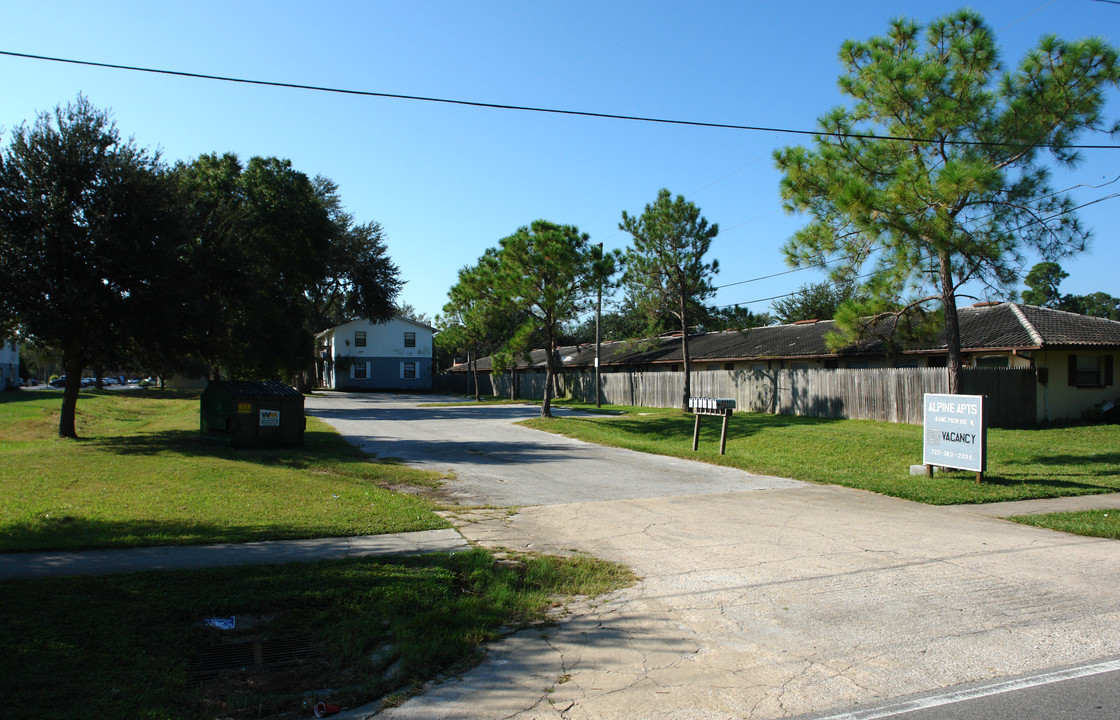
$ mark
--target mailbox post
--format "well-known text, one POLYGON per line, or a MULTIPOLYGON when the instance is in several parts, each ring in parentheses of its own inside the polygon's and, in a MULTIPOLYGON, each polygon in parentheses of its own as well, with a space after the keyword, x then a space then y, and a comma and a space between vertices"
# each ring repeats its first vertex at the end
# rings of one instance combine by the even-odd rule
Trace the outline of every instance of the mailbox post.
POLYGON ((699 397, 689 399, 689 406, 695 417, 693 440, 693 451, 698 451, 699 432, 701 415, 711 415, 722 416, 722 424, 720 444, 720 455, 725 455, 727 432, 729 419, 736 405, 735 398, 717 398, 699 397))

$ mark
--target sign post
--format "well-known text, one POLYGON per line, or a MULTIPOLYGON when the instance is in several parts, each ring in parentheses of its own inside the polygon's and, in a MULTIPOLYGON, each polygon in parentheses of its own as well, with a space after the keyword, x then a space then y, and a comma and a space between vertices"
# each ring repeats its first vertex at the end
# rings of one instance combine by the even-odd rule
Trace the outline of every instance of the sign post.
POLYGON ((935 466, 975 471, 977 483, 981 482, 983 474, 986 470, 986 418, 984 410, 985 397, 977 395, 927 394, 923 397, 923 461, 930 476, 935 466))
POLYGON ((722 417, 722 423, 720 445, 720 455, 725 454, 727 432, 729 419, 736 405, 735 398, 706 398, 689 398, 689 406, 695 417, 693 439, 693 452, 698 449, 700 421, 701 415, 716 415, 722 417))

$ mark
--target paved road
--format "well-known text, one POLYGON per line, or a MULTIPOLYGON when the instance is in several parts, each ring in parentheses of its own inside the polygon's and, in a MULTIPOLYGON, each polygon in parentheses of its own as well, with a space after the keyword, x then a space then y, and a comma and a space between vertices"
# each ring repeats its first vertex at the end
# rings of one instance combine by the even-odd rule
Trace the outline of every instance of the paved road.
POLYGON ((308 401, 308 407, 366 448, 382 455, 420 460, 431 450, 440 469, 453 469, 463 477, 449 486, 469 504, 521 504, 517 514, 465 511, 460 530, 469 540, 487 546, 562 553, 578 551, 628 564, 642 579, 636 586, 573 608, 569 616, 553 628, 517 633, 490 648, 486 662, 463 676, 434 686, 381 718, 771 718, 884 703, 889 699, 1120 657, 1120 602, 1115 591, 1120 577, 1120 544, 1021 526, 964 509, 930 507, 844 488, 790 483, 688 463, 659 475, 637 468, 635 454, 566 441, 507 425, 523 411, 512 408, 414 408, 405 399, 382 396, 329 396, 308 401))
MULTIPOLYGON (((799 482, 659 456, 599 446, 514 425, 515 421, 539 416, 539 407, 522 405, 431 407, 442 398, 427 396, 366 395, 334 393, 307 398, 307 411, 329 422, 348 439, 378 457, 400 459, 416 467, 441 471, 454 470, 458 479, 447 485, 445 498, 462 505, 515 506, 569 504, 573 502, 675 496, 805 486, 799 482)), ((555 415, 567 412, 557 407, 555 415)))
POLYGON ((1115 720, 1120 706, 1120 661, 1110 661, 984 683, 967 685, 948 690, 835 713, 831 712, 801 716, 790 720, 1021 720, 1025 718, 1044 718, 1048 720, 1115 720))

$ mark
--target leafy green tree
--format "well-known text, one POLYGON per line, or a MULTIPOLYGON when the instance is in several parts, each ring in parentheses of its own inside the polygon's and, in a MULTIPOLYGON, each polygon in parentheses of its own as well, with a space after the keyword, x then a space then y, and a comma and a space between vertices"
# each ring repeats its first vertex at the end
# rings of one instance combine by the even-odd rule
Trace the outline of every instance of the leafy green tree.
POLYGON ((1071 312, 1114 320, 1120 320, 1120 299, 1103 292, 1096 292, 1086 295, 1063 295, 1059 308, 1071 312))
POLYGON ((1114 320, 1120 320, 1120 299, 1099 291, 1085 295, 1061 294, 1059 288, 1061 281, 1070 276, 1055 262, 1042 262, 1033 266, 1024 279, 1024 284, 1029 288, 1022 293, 1022 298, 1025 303, 1114 320))
POLYGON ((736 330, 744 330, 773 324, 776 320, 768 313, 756 313, 740 306, 736 305, 728 308, 715 309, 710 313, 710 317, 703 323, 704 332, 712 332, 736 330))
POLYGON ((836 315, 842 305, 854 298, 855 289, 851 284, 845 283, 820 282, 803 285, 796 293, 788 297, 778 299, 772 303, 772 308, 780 324, 790 324, 798 321, 831 319, 836 315))
POLYGON ((682 410, 687 411, 690 397, 690 372, 689 335, 695 322, 709 315, 703 302, 715 293, 711 280, 718 271, 718 260, 704 261, 712 240, 718 233, 718 224, 711 224, 701 215, 698 207, 679 195, 674 199, 668 189, 662 189, 653 203, 647 204, 642 215, 634 217, 623 211, 619 228, 632 236, 635 245, 626 252, 623 280, 629 300, 647 320, 648 336, 660 333, 660 319, 666 313, 674 317, 681 332, 683 364, 682 410))
POLYGON ((403 284, 399 276, 399 269, 388 256, 383 227, 377 222, 357 223, 354 217, 343 209, 341 197, 337 183, 318 175, 313 181, 316 194, 328 212, 332 228, 323 277, 316 283, 310 294, 314 310, 312 331, 316 332, 359 317, 381 323, 398 313, 396 301, 403 284))
POLYGON ((529 351, 535 333, 540 332, 544 337, 546 353, 546 385, 541 410, 541 417, 551 417, 551 402, 560 363, 555 350, 564 325, 589 309, 597 288, 614 274, 615 258, 589 242, 589 236, 575 227, 538 220, 500 241, 496 271, 492 277, 494 294, 509 301, 511 308, 525 313, 526 319, 505 342, 505 352, 522 353, 529 351))
POLYGON ((157 155, 122 139, 110 116, 79 95, 77 101, 38 116, 34 124, 14 129, 8 149, 0 158, 0 315, 15 318, 29 341, 59 350, 68 382, 64 392, 58 432, 60 437, 76 438, 75 416, 83 369, 104 360, 137 337, 155 299, 182 274, 179 206, 157 155))
POLYGON ((1061 295, 1059 289, 1060 282, 1069 276, 1057 262, 1042 262, 1033 266, 1026 276, 1023 283, 1029 288, 1022 293, 1023 302, 1030 304, 1045 307, 1059 307, 1061 303, 1061 295))
POLYGON ((439 330, 434 339, 436 346, 451 353, 462 352, 467 354, 474 383, 476 401, 480 400, 477 361, 481 354, 495 351, 500 347, 504 338, 513 334, 504 332, 510 315, 504 298, 497 296, 493 289, 493 277, 497 270, 497 250, 490 249, 475 266, 462 268, 458 274, 458 282, 449 291, 449 301, 443 308, 443 314, 437 320, 439 330))
MULTIPOLYGON (((320 191, 306 175, 293 169, 288 160, 254 157, 243 167, 235 155, 205 155, 190 163, 175 168, 189 213, 188 222, 192 237, 190 293, 196 298, 189 304, 187 325, 195 330, 190 347, 210 365, 211 376, 285 378, 301 378, 313 354, 313 333, 323 309, 314 302, 322 299, 330 282, 352 286, 351 276, 362 269, 348 266, 346 261, 370 247, 375 257, 381 248, 377 228, 354 231, 353 226, 340 229, 338 217, 333 219, 320 191), (345 253, 339 248, 353 242, 355 249, 345 253)), ((343 300, 353 304, 353 291, 343 300)))
POLYGON ((429 315, 418 310, 410 304, 405 303, 395 307, 395 315, 427 325, 431 325, 433 320, 429 315))
POLYGON ((1073 216, 1071 199, 1049 188, 1046 160, 1072 167, 1079 157, 1071 146, 1083 131, 1106 129, 1101 117, 1108 90, 1118 85, 1117 52, 1099 38, 1070 42, 1047 36, 1012 71, 1003 70, 993 33, 976 13, 963 10, 933 21, 925 31, 905 18, 893 21, 886 36, 844 43, 839 56, 845 68, 838 85, 854 102, 823 115, 813 148, 791 147, 775 152, 776 165, 782 171, 781 194, 787 211, 807 213, 813 220, 789 240, 784 251, 793 266, 822 266, 833 259, 832 279, 843 282, 859 281, 868 300, 836 319, 851 334, 858 334, 857 316, 900 315, 931 301, 942 306, 948 346, 950 392, 960 392, 961 355, 956 296, 962 284, 973 281, 1004 289, 1016 282, 1021 249, 1032 247, 1048 260, 1082 249, 1090 234, 1073 216))
MULTIPOLYGON (((634 306, 629 297, 623 297, 621 301, 610 304, 609 309, 602 313, 600 324, 600 333, 603 341, 636 341, 635 344, 649 335, 659 335, 660 331, 671 326, 672 316, 662 312, 655 322, 659 332, 650 333, 649 328, 650 322, 640 309, 634 306)), ((565 341, 574 344, 587 344, 595 342, 595 316, 592 314, 587 316, 583 322, 570 328, 565 335, 565 341)))

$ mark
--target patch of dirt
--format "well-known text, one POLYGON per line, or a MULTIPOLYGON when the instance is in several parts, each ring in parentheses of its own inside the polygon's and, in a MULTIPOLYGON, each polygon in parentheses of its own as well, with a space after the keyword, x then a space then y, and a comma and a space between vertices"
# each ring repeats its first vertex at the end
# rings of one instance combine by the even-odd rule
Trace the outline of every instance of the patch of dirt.
POLYGON ((322 658, 310 658, 298 664, 282 668, 259 668, 225 671, 215 679, 202 682, 193 689, 192 699, 204 717, 220 720, 239 720, 243 718, 286 718, 315 717, 312 709, 314 703, 322 700, 340 703, 326 694, 318 694, 305 689, 326 688, 338 685, 340 679, 327 660, 322 658))

